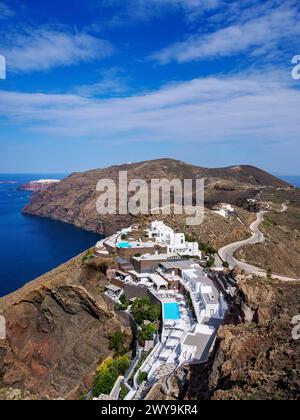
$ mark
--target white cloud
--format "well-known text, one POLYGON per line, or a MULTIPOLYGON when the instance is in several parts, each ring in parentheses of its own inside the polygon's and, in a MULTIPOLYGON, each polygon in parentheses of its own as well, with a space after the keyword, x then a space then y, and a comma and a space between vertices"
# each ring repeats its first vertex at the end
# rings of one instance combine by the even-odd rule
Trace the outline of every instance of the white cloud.
POLYGON ((20 72, 43 71, 51 69, 55 67, 73 65, 82 62, 88 62, 97 59, 102 59, 112 54, 114 50, 112 45, 107 41, 97 38, 86 33, 72 33, 68 31, 60 29, 54 29, 47 27, 44 27, 32 30, 28 28, 20 34, 16 32, 7 34, 4 38, 1 50, 7 61, 8 70, 14 72, 20 72))
POLYGON ((169 142, 194 142, 200 145, 212 142, 245 141, 271 143, 281 142, 283 145, 288 138, 290 142, 298 143, 300 125, 298 116, 299 112, 300 91, 282 83, 277 76, 265 74, 263 78, 254 75, 234 76, 226 78, 205 78, 163 87, 159 90, 141 95, 102 100, 82 97, 77 95, 30 94, 11 92, 0 92, 0 116, 9 124, 39 135, 64 139, 68 138, 91 139, 100 141, 121 142, 138 141, 169 142))
MULTIPOLYGON (((185 41, 173 44, 160 51, 153 53, 150 58, 162 64, 168 63, 172 61, 176 61, 180 63, 211 58, 230 56, 251 50, 252 54, 258 53, 262 54, 269 50, 273 50, 280 46, 282 42, 292 39, 294 41, 299 40, 300 32, 300 15, 297 7, 284 7, 286 6, 275 9, 266 9, 264 15, 254 18, 253 15, 253 9, 248 10, 248 16, 253 17, 245 22, 231 25, 208 34, 195 35, 188 37, 185 41)), ((247 10, 242 16, 247 16, 247 10)), ((257 12, 262 10, 257 8, 257 12)))
POLYGON ((4 20, 13 17, 15 13, 14 12, 9 5, 5 2, 0 1, 0 20, 4 20))

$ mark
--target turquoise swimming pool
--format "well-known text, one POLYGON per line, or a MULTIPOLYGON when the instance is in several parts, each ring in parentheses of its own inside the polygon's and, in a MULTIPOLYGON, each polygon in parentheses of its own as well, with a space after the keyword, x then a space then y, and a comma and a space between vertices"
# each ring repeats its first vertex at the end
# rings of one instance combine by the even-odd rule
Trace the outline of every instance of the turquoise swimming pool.
POLYGON ((164 319, 167 320, 176 320, 181 319, 180 313, 179 306, 176 302, 172 303, 165 303, 163 304, 164 308, 164 319))
POLYGON ((132 248, 132 246, 129 242, 120 242, 117 244, 118 248, 130 248, 128 249, 132 248))

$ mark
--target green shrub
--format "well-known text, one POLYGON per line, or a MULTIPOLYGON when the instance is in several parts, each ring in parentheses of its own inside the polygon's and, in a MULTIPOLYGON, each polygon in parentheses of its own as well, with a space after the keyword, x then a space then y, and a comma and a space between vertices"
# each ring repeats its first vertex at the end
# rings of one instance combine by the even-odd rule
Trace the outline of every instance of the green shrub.
POLYGON ((97 371, 96 377, 94 381, 93 392, 93 396, 96 397, 102 394, 110 394, 117 380, 120 375, 124 375, 130 365, 130 360, 126 356, 122 356, 114 359, 110 358, 106 359, 100 366, 97 371))
POLYGON ((127 395, 129 392, 128 388, 124 385, 121 386, 121 387, 119 396, 121 400, 124 400, 127 395))
POLYGON ((142 383, 145 381, 147 381, 148 377, 148 373, 146 372, 140 372, 139 375, 139 382, 142 383))
POLYGON ((123 293, 120 298, 121 299, 119 299, 123 307, 125 307, 127 310, 128 306, 128 302, 125 294, 123 293))
POLYGON ((114 361, 114 365, 118 372, 120 374, 124 375, 128 369, 130 365, 130 362, 127 356, 123 356, 116 358, 114 361))
POLYGON ((114 350, 116 355, 123 355, 129 351, 129 349, 127 345, 126 346, 127 338, 126 334, 122 333, 121 331, 117 331, 109 336, 109 349, 114 350))
POLYGON ((144 345, 145 341, 147 340, 151 340, 153 339, 153 335, 156 331, 157 329, 155 325, 153 324, 147 324, 149 325, 144 325, 141 327, 141 331, 139 333, 139 341, 140 345, 144 345))
POLYGON ((149 321, 154 322, 158 321, 160 319, 161 315, 161 306, 158 304, 156 304, 149 307, 148 315, 149 321))
POLYGON ((206 264, 206 266, 207 268, 211 268, 214 264, 215 263, 215 259, 212 257, 210 257, 206 264))
POLYGON ((82 260, 82 262, 84 262, 95 257, 95 253, 94 255, 95 251, 94 248, 90 248, 83 257, 82 260))
POLYGON ((195 242, 196 240, 194 236, 192 235, 187 234, 186 237, 186 241, 189 242, 195 242))
POLYGON ((118 378, 118 372, 114 370, 110 370, 98 376, 95 381, 93 391, 93 396, 98 396, 101 394, 105 394, 109 395, 111 392, 118 378))
POLYGON ((152 322, 158 321, 160 319, 161 313, 161 306, 159 305, 155 305, 151 304, 150 299, 147 297, 144 298, 136 299, 132 305, 131 307, 131 311, 135 319, 138 324, 142 324, 143 321, 148 320, 152 322))
POLYGON ((216 253, 216 250, 212 247, 209 245, 205 244, 201 242, 199 242, 199 249, 204 252, 205 252, 206 255, 212 255, 216 253))

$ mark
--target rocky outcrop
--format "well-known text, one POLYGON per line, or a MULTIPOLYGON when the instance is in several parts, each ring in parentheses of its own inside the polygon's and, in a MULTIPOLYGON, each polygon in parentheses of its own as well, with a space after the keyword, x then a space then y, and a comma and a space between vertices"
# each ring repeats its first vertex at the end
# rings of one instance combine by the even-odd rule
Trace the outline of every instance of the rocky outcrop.
POLYGON ((131 335, 131 330, 125 321, 109 310, 100 292, 100 287, 106 283, 105 277, 91 266, 82 265, 82 255, 67 263, 14 293, 0 300, 0 314, 5 317, 7 333, 6 340, 0 340, 0 388, 7 399, 19 392, 23 395, 33 396, 40 399, 55 399, 60 398, 75 399, 90 386, 93 374, 100 361, 112 354, 109 348, 109 334, 120 329, 131 335), (11 389, 16 390, 12 394, 11 389))
POLYGON ((218 332, 218 344, 214 357, 206 366, 202 366, 202 376, 197 375, 196 368, 191 367, 190 374, 190 380, 187 398, 223 400, 221 399, 300 399, 300 341, 292 339, 292 318, 299 313, 300 289, 300 282, 290 283, 271 282, 261 279, 248 279, 240 282, 238 294, 232 318, 233 324, 223 326, 218 332), (240 323, 236 324, 237 314, 240 323))
POLYGON ((251 323, 253 322, 261 326, 267 326, 272 319, 276 297, 274 288, 270 285, 265 283, 263 288, 261 282, 254 282, 248 278, 240 280, 238 284, 238 293, 235 299, 235 306, 237 310, 238 317, 238 321, 244 323, 251 323))
POLYGON ((57 184, 61 181, 60 180, 54 179, 40 179, 42 180, 31 181, 25 184, 21 185, 18 189, 21 190, 33 192, 43 191, 52 185, 57 184))

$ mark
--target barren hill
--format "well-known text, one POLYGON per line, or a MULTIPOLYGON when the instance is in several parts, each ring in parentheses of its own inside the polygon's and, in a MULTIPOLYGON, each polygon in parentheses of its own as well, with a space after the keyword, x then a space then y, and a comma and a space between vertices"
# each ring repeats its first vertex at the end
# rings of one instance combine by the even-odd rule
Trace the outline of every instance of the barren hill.
POLYGON ((179 161, 170 159, 159 159, 157 160, 114 166, 103 169, 97 169, 81 173, 73 173, 58 184, 50 187, 45 191, 39 192, 33 195, 31 204, 25 206, 24 213, 51 218, 73 224, 79 227, 99 233, 110 234, 114 232, 119 228, 129 225, 134 219, 131 215, 99 216, 96 211, 96 200, 97 196, 96 189, 97 182, 102 179, 113 179, 117 184, 120 171, 128 171, 128 181, 135 179, 142 179, 148 182, 152 179, 205 179, 206 187, 206 202, 209 207, 219 201, 224 201, 234 204, 257 195, 259 187, 276 188, 289 187, 287 183, 257 168, 250 166, 238 166, 214 169, 202 168, 179 161))

